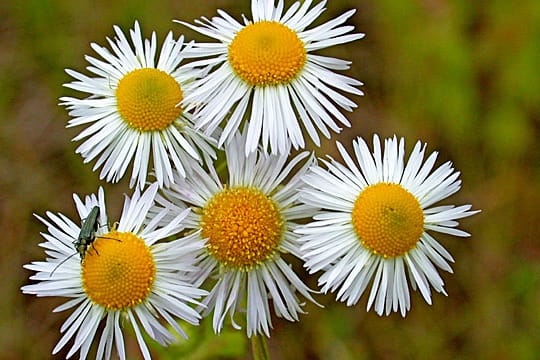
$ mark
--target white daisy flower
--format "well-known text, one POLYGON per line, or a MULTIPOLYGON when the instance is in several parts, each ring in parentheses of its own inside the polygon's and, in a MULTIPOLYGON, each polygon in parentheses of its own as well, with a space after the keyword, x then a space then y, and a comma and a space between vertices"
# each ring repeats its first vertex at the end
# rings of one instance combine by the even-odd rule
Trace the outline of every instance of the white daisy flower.
POLYGON ((287 155, 270 155, 264 152, 253 152, 246 158, 244 154, 245 138, 236 136, 226 148, 226 157, 229 175, 228 181, 224 186, 213 166, 207 174, 202 168, 194 169, 193 176, 183 179, 177 179, 170 189, 163 189, 164 197, 157 196, 156 203, 180 213, 187 205, 195 209, 187 218, 186 227, 196 230, 198 236, 206 241, 206 251, 201 260, 201 271, 195 284, 201 284, 210 278, 210 293, 203 302, 207 307, 203 315, 208 315, 213 311, 213 327, 216 333, 221 332, 227 312, 235 329, 241 329, 234 319, 235 312, 246 312, 248 337, 260 334, 270 335, 271 321, 270 298, 275 314, 290 321, 298 321, 298 313, 304 313, 297 292, 310 301, 314 302, 309 289, 294 272, 282 255, 289 253, 299 258, 299 245, 294 230, 297 226, 296 220, 314 215, 311 208, 298 204, 298 187, 306 171, 313 162, 312 156, 303 165, 299 163, 308 157, 307 153, 300 154, 287 163, 287 155), (296 166, 300 167, 289 181, 285 181, 296 166))
POLYGON ((47 241, 41 245, 48 257, 46 261, 33 262, 24 267, 37 273, 29 278, 38 282, 21 288, 24 293, 40 296, 54 296, 71 298, 67 302, 56 308, 55 312, 76 308, 59 330, 64 334, 52 352, 57 354, 70 340, 74 342, 67 355, 68 359, 80 350, 80 358, 85 359, 95 338, 99 338, 96 358, 111 358, 113 345, 121 359, 126 359, 123 330, 124 321, 130 323, 134 330, 141 351, 145 359, 150 359, 150 353, 143 337, 141 329, 163 346, 175 341, 175 336, 162 324, 161 319, 183 336, 187 337, 175 319, 181 319, 195 325, 199 322, 200 314, 188 304, 201 305, 197 300, 208 293, 191 285, 191 277, 196 271, 196 258, 205 245, 193 235, 168 242, 157 242, 183 230, 183 222, 189 211, 181 212, 165 226, 158 228, 157 223, 168 213, 165 209, 146 225, 142 225, 153 202, 158 186, 155 182, 141 195, 138 189, 130 200, 126 197, 122 215, 114 230, 108 228, 103 188, 99 188, 98 196, 87 196, 84 202, 74 195, 74 199, 82 222, 92 221, 97 207, 99 216, 90 238, 88 249, 81 248, 80 257, 76 254, 74 244, 81 233, 81 227, 63 215, 47 212, 48 219, 38 217, 48 228, 48 233, 41 234, 47 241))
POLYGON ((459 172, 455 172, 450 161, 432 171, 438 153, 433 153, 423 162, 426 145, 417 142, 405 166, 404 161, 404 139, 388 138, 382 151, 379 139, 375 134, 373 155, 369 150, 367 144, 360 138, 353 142, 357 165, 341 144, 337 144, 346 166, 334 160, 323 161, 328 170, 315 165, 304 179, 307 185, 302 192, 301 200, 307 205, 323 209, 314 217, 314 221, 298 229, 306 266, 311 274, 323 270, 323 275, 318 279, 323 292, 339 290, 336 299, 346 302, 348 306, 354 305, 372 280, 371 289, 367 303, 367 311, 373 306, 378 315, 400 310, 403 317, 410 308, 409 280, 413 289, 418 287, 426 302, 431 304, 430 285, 435 291, 446 294, 443 281, 436 268, 452 272, 449 262, 454 262, 453 258, 428 232, 438 232, 464 237, 470 234, 455 228, 460 224, 455 220, 475 214, 479 211, 470 211, 471 205, 456 206, 450 205, 432 206, 440 201, 457 192, 460 188, 459 172))
POLYGON ((218 10, 219 16, 209 19, 196 20, 196 26, 179 20, 178 22, 219 41, 219 43, 198 43, 194 45, 193 57, 206 57, 206 59, 193 62, 191 66, 207 66, 209 74, 197 81, 196 89, 183 100, 190 105, 199 104, 195 114, 197 125, 211 135, 226 120, 225 126, 219 140, 219 146, 231 139, 236 131, 242 126, 247 130, 246 154, 256 150, 260 142, 266 151, 269 146, 273 153, 286 153, 291 145, 296 149, 305 147, 301 124, 316 145, 320 145, 319 132, 330 139, 330 130, 338 133, 341 129, 337 123, 350 127, 350 123, 338 108, 350 111, 357 105, 341 93, 364 95, 357 87, 362 86, 361 82, 335 72, 349 68, 349 61, 312 54, 317 50, 361 39, 365 34, 348 34, 355 28, 344 24, 356 11, 351 10, 334 19, 310 29, 306 29, 325 11, 325 0, 310 9, 312 1, 296 2, 284 13, 284 2, 279 0, 276 6, 275 0, 251 0, 252 22, 245 18, 242 24, 223 11, 218 10))
POLYGON ((61 97, 61 104, 66 106, 72 119, 68 123, 68 127, 90 125, 72 140, 77 141, 86 139, 76 150, 87 163, 98 157, 93 170, 101 168, 100 178, 110 182, 117 182, 122 178, 131 162, 133 162, 130 186, 144 187, 151 153, 155 175, 160 186, 168 185, 173 177, 173 167, 185 176, 192 163, 207 155, 216 156, 208 138, 194 130, 192 116, 178 105, 189 92, 190 81, 198 76, 193 69, 179 66, 190 45, 184 46, 183 36, 175 40, 171 32, 167 35, 156 64, 155 58, 157 50, 156 33, 152 32, 152 37, 143 41, 138 22, 130 32, 133 48, 119 27, 114 27, 116 37, 112 40, 107 38, 112 51, 93 43, 92 47, 103 60, 86 55, 86 60, 91 64, 87 69, 96 76, 90 77, 69 69, 65 71, 76 80, 65 86, 91 95, 84 99, 61 97))

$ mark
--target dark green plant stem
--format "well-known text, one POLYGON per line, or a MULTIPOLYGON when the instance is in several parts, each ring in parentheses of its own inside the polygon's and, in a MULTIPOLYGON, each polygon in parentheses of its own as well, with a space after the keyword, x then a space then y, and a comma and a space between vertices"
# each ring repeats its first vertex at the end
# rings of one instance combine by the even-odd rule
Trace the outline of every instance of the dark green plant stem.
POLYGON ((251 340, 251 344, 253 359, 256 360, 269 360, 270 358, 268 350, 267 340, 265 336, 264 335, 260 335, 256 334, 258 335, 253 335, 250 340, 251 340))

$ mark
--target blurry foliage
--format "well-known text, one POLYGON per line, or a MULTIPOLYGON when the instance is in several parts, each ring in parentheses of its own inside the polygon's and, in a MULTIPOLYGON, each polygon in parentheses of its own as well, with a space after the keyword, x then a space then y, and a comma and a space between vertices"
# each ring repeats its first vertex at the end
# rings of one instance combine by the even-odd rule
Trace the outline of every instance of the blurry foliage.
MULTIPOLYGON (((427 0, 391 1, 331 0, 322 20, 327 20, 352 7, 358 10, 351 22, 367 38, 322 53, 354 60, 349 74, 365 82, 365 96, 354 100, 360 105, 356 111, 348 115, 354 126, 315 149, 318 155, 335 154, 335 139, 347 144, 356 136, 371 138, 374 131, 384 136, 406 136, 409 150, 417 139, 428 142, 428 151, 440 151, 440 162, 451 160, 462 173, 463 190, 447 201, 457 204, 471 203, 484 212, 462 222, 473 237, 465 239, 437 236, 455 257, 454 274, 443 274, 449 297, 436 294, 431 307, 415 292, 412 297, 412 310, 405 319, 396 314, 384 318, 365 311, 366 298, 352 308, 335 302, 332 294, 317 297, 325 306, 324 310, 308 303, 307 312, 297 324, 275 319, 269 351, 278 359, 419 359, 423 358, 534 359, 540 355, 540 247, 539 243, 540 163, 538 140, 540 125, 540 4, 538 0, 504 1, 427 0)), ((63 69, 85 70, 84 54, 94 55, 89 42, 105 43, 105 36, 112 36, 113 23, 127 30, 138 18, 147 37, 154 29, 162 40, 169 29, 190 39, 205 40, 188 29, 172 22, 173 18, 190 21, 201 16, 213 17, 219 7, 239 18, 241 13, 249 13, 249 0, 179 1, 127 1, 8 0, 0 3, 0 223, 2 231, 0 333, 0 359, 46 359, 60 336, 58 328, 67 315, 50 313, 63 299, 38 299, 20 294, 19 287, 28 282, 28 274, 21 265, 43 257, 39 232, 46 229, 31 215, 49 210, 75 216, 72 193, 86 194, 96 191, 99 176, 74 153, 75 145, 70 140, 80 129, 65 129, 68 114, 56 104, 60 96, 74 94, 60 85, 70 80, 63 69)), ((227 332, 216 338, 210 331, 211 319, 205 319, 200 328, 189 328, 191 339, 172 346, 166 357, 163 350, 153 350, 157 358, 250 358, 243 332, 227 332)), ((116 185, 105 184, 109 206, 119 209, 122 193, 129 192, 126 181, 116 185)), ((130 359, 139 356, 135 341, 127 343, 130 359)), ((316 288, 316 279, 305 276, 307 282, 316 288)))
POLYGON ((181 325, 186 332, 190 340, 180 339, 178 343, 172 345, 167 348, 162 347, 159 344, 154 347, 155 353, 160 355, 161 359, 167 360, 182 359, 201 360, 222 359, 222 360, 242 358, 247 351, 248 347, 248 341, 244 332, 238 331, 230 327, 224 327, 219 336, 215 336, 212 327, 211 321, 205 321, 199 326, 194 326, 187 324, 181 325))

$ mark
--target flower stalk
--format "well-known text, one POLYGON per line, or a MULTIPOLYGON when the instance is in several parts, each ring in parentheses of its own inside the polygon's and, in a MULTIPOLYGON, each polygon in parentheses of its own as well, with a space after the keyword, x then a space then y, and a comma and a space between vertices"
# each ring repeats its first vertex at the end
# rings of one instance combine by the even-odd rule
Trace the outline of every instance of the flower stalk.
POLYGON ((267 340, 266 336, 262 335, 253 335, 250 339, 253 358, 255 360, 269 360, 270 358, 268 348, 267 340))

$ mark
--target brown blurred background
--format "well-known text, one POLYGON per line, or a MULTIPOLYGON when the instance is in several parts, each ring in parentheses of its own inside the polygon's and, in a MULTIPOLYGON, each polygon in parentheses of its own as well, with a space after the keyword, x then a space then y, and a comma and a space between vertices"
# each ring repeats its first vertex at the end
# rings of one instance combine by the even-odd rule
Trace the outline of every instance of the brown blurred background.
MULTIPOLYGON (((465 239, 436 235, 455 258, 454 274, 443 274, 449 297, 435 293, 431 307, 415 292, 412 297, 412 310, 405 319, 396 313, 384 318, 365 311, 366 296, 353 308, 334 301, 334 295, 317 297, 326 306, 324 310, 308 304, 308 313, 296 324, 276 319, 269 348, 274 359, 540 359, 540 245, 539 241, 540 165, 538 138, 540 130, 540 1, 524 0, 518 2, 449 0, 367 1, 330 0, 320 21, 328 20, 353 7, 358 11, 349 22, 366 35, 366 39, 318 52, 322 54, 354 60, 348 75, 364 81, 365 96, 354 98, 360 107, 348 116, 353 125, 315 151, 319 156, 335 153, 335 139, 347 144, 358 135, 371 140, 374 131, 382 136, 405 136, 409 151, 417 139, 428 142, 428 151, 440 151, 439 164, 450 159, 461 173, 462 190, 444 203, 457 205, 469 203, 483 213, 462 221, 461 227, 473 235, 465 239)), ((113 23, 127 30, 138 19, 147 38, 154 29, 160 41, 170 29, 191 39, 210 41, 171 21, 175 19, 190 21, 201 16, 212 17, 220 7, 239 19, 241 12, 250 16, 249 1, 128 1, 8 0, 0 3, 0 199, 1 254, 0 359, 47 359, 60 336, 59 327, 69 313, 51 314, 51 310, 65 299, 45 299, 22 295, 19 288, 28 282, 29 272, 21 268, 24 263, 44 258, 39 233, 46 229, 32 216, 50 210, 76 218, 72 194, 89 194, 104 184, 112 214, 118 214, 124 193, 130 193, 126 181, 113 185, 99 183, 97 174, 74 153, 77 144, 70 141, 82 128, 66 129, 67 111, 56 104, 61 95, 83 96, 61 86, 70 80, 63 69, 85 70, 84 54, 95 55, 88 44, 93 41, 105 46, 105 36, 113 36, 113 23)), ((200 328, 189 329, 192 339, 166 351, 153 350, 157 359, 251 358, 242 334, 226 332, 220 337, 212 336, 207 319, 200 328)), ((140 357, 136 345, 130 340, 128 350, 129 358, 140 357)), ((316 279, 302 275, 315 288, 316 279)), ((64 358, 66 351, 53 358, 64 358)))

